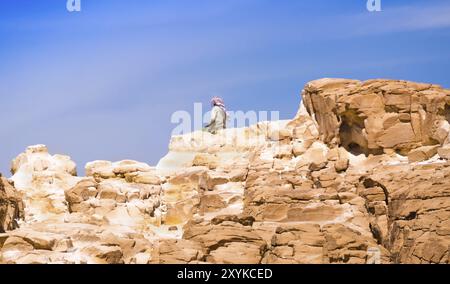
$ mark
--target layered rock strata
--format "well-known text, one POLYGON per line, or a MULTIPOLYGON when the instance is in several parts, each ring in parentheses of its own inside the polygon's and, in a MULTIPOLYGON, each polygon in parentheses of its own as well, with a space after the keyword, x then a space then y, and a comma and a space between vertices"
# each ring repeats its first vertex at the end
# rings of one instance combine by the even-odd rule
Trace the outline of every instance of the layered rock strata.
POLYGON ((155 168, 141 162, 126 160, 118 162, 97 161, 86 164, 86 177, 77 177, 74 163, 66 156, 51 156, 44 145, 31 146, 13 161, 11 181, 0 179, 0 229, 7 232, 0 234, 1 263, 12 263, 298 263, 449 263, 450 248, 450 171, 449 152, 450 91, 435 85, 392 80, 372 80, 364 82, 344 79, 321 79, 307 84, 302 94, 302 103, 295 118, 289 121, 261 122, 246 128, 221 130, 217 135, 201 132, 172 137, 167 154, 155 168))

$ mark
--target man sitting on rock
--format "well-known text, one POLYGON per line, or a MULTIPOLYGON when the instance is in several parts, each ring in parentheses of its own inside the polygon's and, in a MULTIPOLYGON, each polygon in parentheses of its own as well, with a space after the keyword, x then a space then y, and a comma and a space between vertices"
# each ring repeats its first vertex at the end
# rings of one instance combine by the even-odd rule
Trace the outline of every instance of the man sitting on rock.
POLYGON ((219 130, 224 129, 226 128, 226 124, 227 116, 226 110, 223 99, 219 97, 213 97, 211 100, 212 109, 211 114, 211 119, 210 123, 205 126, 204 130, 209 132, 212 134, 216 134, 219 130))

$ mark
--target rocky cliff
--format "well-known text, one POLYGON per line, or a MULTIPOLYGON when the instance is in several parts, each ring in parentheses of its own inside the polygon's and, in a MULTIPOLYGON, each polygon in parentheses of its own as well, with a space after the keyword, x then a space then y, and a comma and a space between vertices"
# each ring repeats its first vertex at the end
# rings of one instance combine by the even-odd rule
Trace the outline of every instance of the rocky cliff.
POLYGON ((289 121, 264 122, 245 128, 223 130, 216 135, 200 132, 172 137, 168 153, 156 167, 130 160, 117 162, 97 161, 86 164, 86 177, 76 177, 75 164, 66 156, 49 154, 45 145, 31 146, 12 162, 12 179, 0 178, 0 254, 1 263, 450 263, 450 251, 450 91, 435 85, 391 80, 372 80, 364 82, 340 79, 321 79, 307 84, 302 93, 303 98, 297 116, 289 121))

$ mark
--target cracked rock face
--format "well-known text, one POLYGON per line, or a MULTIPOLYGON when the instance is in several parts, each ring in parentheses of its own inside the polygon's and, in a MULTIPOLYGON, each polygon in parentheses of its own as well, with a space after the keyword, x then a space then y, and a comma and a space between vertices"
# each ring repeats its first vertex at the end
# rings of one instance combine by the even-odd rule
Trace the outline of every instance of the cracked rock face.
POLYGON ((450 233, 450 185, 448 181, 450 176, 450 164, 448 163, 417 165, 399 165, 381 166, 374 169, 372 175, 373 183, 384 188, 386 192, 386 199, 383 205, 388 207, 381 210, 374 210, 370 212, 373 217, 371 222, 385 232, 380 237, 380 241, 391 253, 391 260, 396 263, 449 263, 450 233))
POLYGON ((406 154, 411 150, 421 146, 442 145, 448 142, 449 134, 450 91, 435 85, 392 80, 371 80, 363 82, 354 80, 338 79, 321 79, 307 84, 303 92, 304 103, 309 113, 314 116, 318 123, 321 137, 325 143, 333 144, 339 144, 352 151, 367 153, 378 153, 391 149, 406 154))
POLYGON ((0 233, 3 233, 7 230, 12 230, 18 228, 18 220, 22 218, 24 214, 23 209, 23 202, 15 188, 8 182, 8 180, 0 175, 0 233))
POLYGON ((172 137, 167 154, 155 168, 139 161, 125 160, 117 162, 97 161, 86 164, 86 177, 77 177, 74 164, 68 156, 50 155, 44 145, 31 146, 13 161, 11 182, 2 177, 0 185, 0 230, 0 259, 0 263, 223 263, 277 263, 449 263, 450 247, 450 176, 449 148, 450 92, 435 85, 391 80, 372 80, 364 82, 341 79, 323 79, 308 83, 302 93, 303 101, 295 118, 289 121, 261 122, 246 128, 221 130, 217 135, 201 132, 172 137))

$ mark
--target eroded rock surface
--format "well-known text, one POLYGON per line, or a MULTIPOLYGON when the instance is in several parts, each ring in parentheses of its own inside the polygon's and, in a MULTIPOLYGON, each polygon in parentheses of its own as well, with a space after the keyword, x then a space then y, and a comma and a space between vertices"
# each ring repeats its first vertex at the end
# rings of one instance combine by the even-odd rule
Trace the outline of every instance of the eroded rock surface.
POLYGON ((391 149, 406 154, 412 149, 422 146, 441 145, 449 142, 449 134, 450 90, 444 89, 436 85, 394 80, 371 80, 363 82, 354 80, 338 79, 321 79, 307 84, 303 92, 304 103, 309 113, 314 116, 318 123, 322 140, 332 145, 339 144, 353 151, 368 153, 378 153, 391 149))
MULTIPOLYGON (((46 147, 42 145, 30 147, 14 160, 12 169, 13 175, 12 180, 17 188, 17 195, 9 195, 9 204, 16 200, 25 203, 25 215, 20 207, 8 207, 6 218, 9 231, 0 236, 1 257, 0 261, 4 263, 139 263, 144 264, 149 263, 158 238, 152 227, 161 226, 161 215, 165 210, 161 200, 161 181, 159 176, 152 172, 152 167, 135 161, 123 161, 116 163, 99 161, 87 164, 87 177, 76 177, 75 164, 68 156, 50 155, 46 147), (19 221, 20 228, 11 222, 11 216, 23 217, 24 221, 19 221)), ((164 233, 164 228, 160 228, 158 233, 164 233)), ((1 210, 0 218, 4 216, 1 210)), ((9 192, 13 192, 8 185, 9 192)))
POLYGON ((12 263, 286 263, 449 263, 450 248, 450 174, 449 149, 450 91, 435 85, 391 80, 372 80, 364 82, 341 79, 321 79, 307 84, 302 94, 303 101, 295 118, 289 121, 261 122, 250 127, 220 131, 216 136, 202 131, 172 137, 167 154, 155 168, 141 162, 126 160, 117 162, 97 161, 86 164, 86 177, 77 177, 74 163, 66 156, 51 156, 44 145, 30 147, 13 161, 11 183, 2 177, 0 191, 0 224, 7 233, 0 234, 1 263, 12 263), (21 205, 22 200, 25 205, 24 214, 21 205))
POLYGON ((7 179, 0 175, 0 233, 3 233, 7 230, 12 230, 18 227, 18 220, 22 218, 24 214, 23 209, 23 202, 15 188, 9 183, 7 179))

